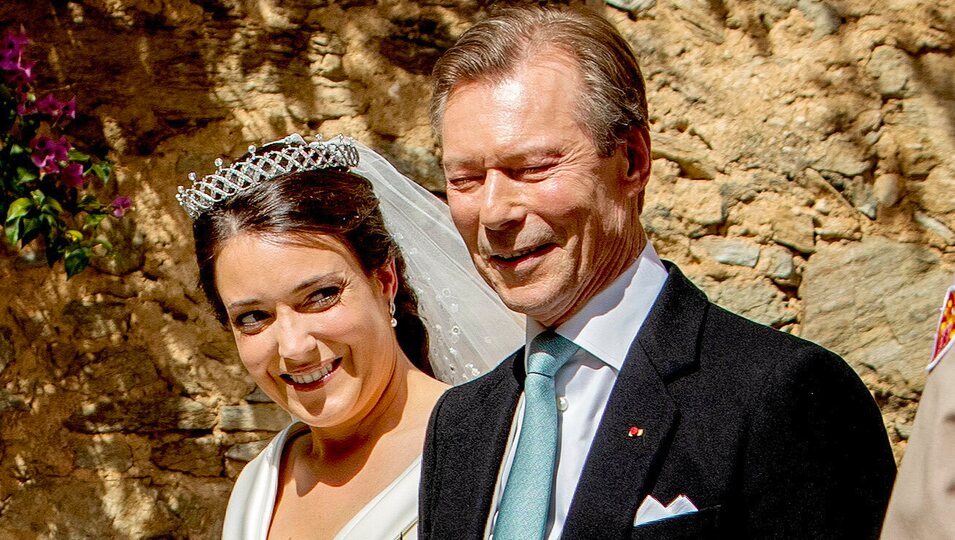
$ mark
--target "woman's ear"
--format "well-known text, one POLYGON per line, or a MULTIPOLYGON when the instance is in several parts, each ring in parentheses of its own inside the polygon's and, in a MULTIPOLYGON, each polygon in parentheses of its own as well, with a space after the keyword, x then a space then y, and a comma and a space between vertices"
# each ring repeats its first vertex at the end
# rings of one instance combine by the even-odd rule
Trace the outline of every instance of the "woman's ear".
POLYGON ((385 263, 373 271, 373 275, 381 287, 381 291, 384 297, 389 300, 393 300, 397 294, 398 286, 398 282, 395 259, 391 258, 385 263))

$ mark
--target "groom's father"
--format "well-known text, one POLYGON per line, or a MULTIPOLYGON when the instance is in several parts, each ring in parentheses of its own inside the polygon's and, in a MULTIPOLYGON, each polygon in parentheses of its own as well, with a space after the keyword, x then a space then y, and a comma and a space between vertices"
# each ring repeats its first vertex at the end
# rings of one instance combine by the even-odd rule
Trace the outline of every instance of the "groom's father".
POLYGON ((473 26, 440 60, 434 69, 433 122, 441 141, 451 213, 480 273, 509 307, 527 315, 527 345, 484 377, 448 391, 434 410, 424 455, 419 530, 423 538, 454 539, 493 536, 495 540, 547 538, 876 538, 896 470, 879 411, 862 381, 841 358, 817 345, 740 318, 712 304, 672 263, 660 262, 639 221, 650 170, 650 140, 643 78, 631 48, 610 24, 594 13, 532 7, 506 11, 473 26))

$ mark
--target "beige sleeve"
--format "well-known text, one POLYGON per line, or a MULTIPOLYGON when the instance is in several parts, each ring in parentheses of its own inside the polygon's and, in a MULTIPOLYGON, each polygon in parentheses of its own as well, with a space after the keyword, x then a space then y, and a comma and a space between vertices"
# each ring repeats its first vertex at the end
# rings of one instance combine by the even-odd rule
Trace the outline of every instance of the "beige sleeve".
POLYGON ((955 540, 955 347, 950 347, 930 374, 920 402, 913 429, 891 497, 881 538, 891 540, 902 539, 923 540, 955 540))

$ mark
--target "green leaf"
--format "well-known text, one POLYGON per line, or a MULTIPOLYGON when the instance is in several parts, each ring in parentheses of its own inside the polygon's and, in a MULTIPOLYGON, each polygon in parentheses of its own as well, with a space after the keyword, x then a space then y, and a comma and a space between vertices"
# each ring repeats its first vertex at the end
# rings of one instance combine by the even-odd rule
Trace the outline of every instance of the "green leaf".
POLYGON ((6 220, 8 223, 12 220, 19 218, 26 215, 30 211, 33 206, 33 202, 30 198, 22 197, 11 203, 8 209, 6 220))
POLYGON ((54 231, 58 229, 57 225, 57 221, 54 215, 52 215, 49 213, 41 213, 38 218, 41 222, 46 224, 48 231, 54 231))
POLYGON ((63 208, 59 201, 51 197, 47 197, 45 203, 43 207, 43 211, 49 213, 53 215, 58 215, 63 213, 63 208))
POLYGON ((90 248, 85 247, 65 251, 64 263, 68 279, 81 272, 88 266, 91 252, 90 248))
POLYGON ((25 167, 19 166, 16 170, 18 180, 17 180, 20 185, 26 184, 35 180, 38 178, 38 174, 36 172, 25 167))
POLYGON ((10 155, 13 156, 20 155, 28 153, 26 149, 20 145, 16 144, 12 144, 10 147, 10 155))
POLYGON ((101 211, 104 205, 94 196, 90 194, 86 194, 78 201, 77 205, 78 209, 91 213, 97 213, 101 211))
POLYGON ((40 235, 41 231, 41 223, 39 219, 33 218, 23 218, 21 223, 23 227, 20 240, 24 246, 28 244, 40 235))
POLYGON ((72 161, 86 162, 89 161, 91 156, 75 149, 70 149, 68 153, 69 160, 72 161))
POLYGON ((22 236, 22 219, 18 218, 12 222, 8 222, 4 228, 4 232, 7 240, 10 245, 15 246, 22 236))
POLYGON ((91 213, 86 216, 85 220, 84 229, 94 229, 99 226, 106 216, 106 214, 91 213))
POLYGON ((65 231, 64 235, 67 240, 72 243, 78 243, 83 240, 84 236, 82 232, 74 229, 70 229, 65 231))
POLYGON ((34 203, 36 207, 41 208, 45 205, 46 199, 46 195, 40 190, 35 190, 31 192, 34 203))
POLYGON ((90 171, 91 171, 104 182, 107 182, 112 172, 110 164, 106 162, 100 162, 102 163, 97 163, 90 167, 90 171))

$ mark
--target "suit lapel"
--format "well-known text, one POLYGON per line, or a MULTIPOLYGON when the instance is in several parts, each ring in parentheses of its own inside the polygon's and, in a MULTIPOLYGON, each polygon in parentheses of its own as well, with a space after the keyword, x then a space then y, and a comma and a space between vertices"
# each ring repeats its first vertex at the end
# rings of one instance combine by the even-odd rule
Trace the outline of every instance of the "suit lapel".
POLYGON ((698 336, 707 304, 705 296, 689 282, 675 266, 669 265, 669 277, 631 348, 611 393, 580 478, 563 531, 564 538, 629 538, 634 515, 640 503, 649 492, 679 419, 679 411, 665 385, 698 365, 698 336))
POLYGON ((441 475, 441 487, 447 494, 434 512, 442 517, 435 519, 434 538, 479 538, 483 536, 514 413, 523 384, 523 347, 482 380, 481 400, 458 417, 445 439, 449 444, 448 450, 442 452, 446 464, 441 475))

